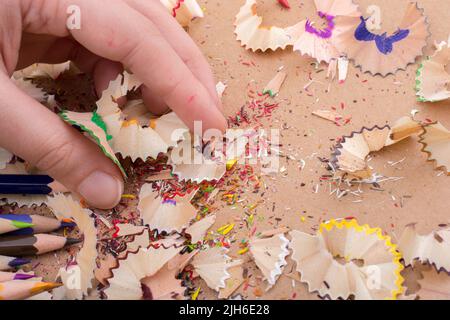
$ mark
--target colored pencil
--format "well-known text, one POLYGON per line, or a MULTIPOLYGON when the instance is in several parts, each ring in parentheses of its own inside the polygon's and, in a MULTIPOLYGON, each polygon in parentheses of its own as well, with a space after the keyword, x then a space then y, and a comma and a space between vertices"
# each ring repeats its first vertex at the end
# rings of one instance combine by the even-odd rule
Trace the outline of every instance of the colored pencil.
POLYGON ((6 236, 0 238, 0 255, 6 255, 21 256, 40 255, 49 252, 61 249, 64 247, 81 242, 81 240, 77 239, 67 238, 54 235, 44 234, 39 234, 35 235, 6 236))
POLYGON ((63 284, 57 283, 49 283, 38 281, 29 280, 25 281, 21 280, 13 280, 0 283, 0 300, 22 300, 46 291, 48 291, 61 286, 63 284))
POLYGON ((0 216, 0 234, 2 234, 26 228, 32 227, 33 225, 32 223, 24 222, 23 222, 19 220, 5 219, 1 214, 0 216))
POLYGON ((62 221, 55 219, 38 215, 16 214, 4 214, 0 215, 0 219, 7 219, 20 222, 25 223, 31 224, 31 226, 25 227, 21 229, 10 232, 6 235, 26 235, 42 233, 46 233, 66 227, 70 228, 75 226, 76 224, 72 221, 68 219, 62 221))
POLYGON ((21 175, 8 174, 4 175, 0 175, 0 194, 48 194, 53 191, 52 187, 52 183, 54 183, 54 179, 48 176, 44 175, 21 175))
POLYGON ((35 277, 34 275, 30 274, 21 273, 7 272, 0 271, 0 283, 3 282, 14 280, 27 280, 35 277))
POLYGON ((17 267, 27 264, 31 262, 29 259, 17 258, 13 257, 3 256, 0 255, 0 270, 8 270, 17 267))

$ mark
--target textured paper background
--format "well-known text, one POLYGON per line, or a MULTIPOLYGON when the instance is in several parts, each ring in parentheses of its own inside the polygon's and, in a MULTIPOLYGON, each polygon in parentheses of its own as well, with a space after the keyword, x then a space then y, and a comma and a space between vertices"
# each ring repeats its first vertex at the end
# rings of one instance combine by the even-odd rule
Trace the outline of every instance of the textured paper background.
MULTIPOLYGON (((438 120, 450 128, 449 102, 430 104, 417 103, 414 88, 417 64, 386 78, 374 77, 362 73, 351 65, 348 78, 345 84, 331 83, 331 92, 325 93, 329 81, 325 79, 326 69, 316 75, 312 59, 300 56, 289 48, 285 51, 254 53, 244 50, 235 39, 233 21, 244 0, 199 0, 205 11, 205 18, 192 23, 189 32, 208 58, 217 80, 226 82, 228 86, 223 99, 225 114, 232 115, 248 100, 246 88, 249 81, 255 81, 255 86, 260 92, 279 67, 284 66, 288 77, 277 99, 282 104, 266 127, 283 128, 281 142, 285 153, 294 157, 298 161, 282 159, 280 165, 286 167, 285 178, 281 174, 271 178, 263 178, 267 189, 262 197, 248 192, 242 196, 247 199, 243 204, 252 204, 262 199, 264 203, 254 210, 257 232, 284 225, 310 233, 322 220, 352 216, 357 217, 360 223, 367 223, 374 227, 380 227, 395 239, 399 237, 405 225, 417 221, 419 231, 428 232, 436 228, 439 224, 448 222, 448 207, 450 195, 450 178, 435 171, 432 163, 426 162, 426 155, 420 152, 420 146, 415 137, 376 154, 370 163, 376 171, 388 176, 405 177, 402 181, 383 183, 383 192, 370 190, 366 185, 362 197, 347 196, 339 200, 329 195, 328 182, 320 183, 320 176, 328 173, 316 157, 329 157, 334 139, 365 126, 384 125, 410 113, 411 109, 420 109, 419 118, 438 120), (313 110, 338 107, 343 102, 346 108, 341 113, 346 117, 353 117, 349 125, 341 127, 310 115, 313 110), (308 96, 303 89, 311 72, 314 79, 325 84, 313 84, 310 88, 314 96, 308 96), (388 161, 398 161, 404 158, 402 163, 393 167, 386 165, 388 161), (304 159, 306 163, 304 170, 299 170, 299 159, 304 159), (240 61, 253 61, 255 66, 245 66, 240 61), (313 191, 319 183, 318 193, 313 191), (301 216, 310 217, 303 222, 301 216), (400 200, 403 195, 403 208, 400 200)), ((258 11, 264 18, 266 23, 287 26, 314 14, 313 1, 289 0, 292 10, 284 10, 273 0, 259 0, 258 11)), ((447 39, 450 29, 450 2, 443 0, 420 0, 419 5, 423 7, 428 18, 432 35, 428 42, 426 54, 432 53, 432 43, 447 39)), ((408 0, 358 0, 363 12, 368 5, 375 4, 381 7, 384 26, 389 33, 396 29, 396 23, 401 19, 408 0)), ((314 299, 317 295, 308 293, 305 285, 297 282, 294 288, 290 278, 282 276, 274 288, 261 297, 271 299, 314 299)), ((39 259, 42 263, 37 270, 51 280, 66 257, 65 253, 51 253, 39 259)), ((244 218, 244 209, 223 206, 221 201, 216 201, 221 207, 217 212, 216 227, 235 222, 235 218, 244 218)), ((249 254, 241 256, 237 254, 239 240, 248 237, 248 229, 236 227, 235 241, 229 255, 249 260, 249 254)), ((251 261, 245 265, 249 270, 252 285, 264 288, 258 278, 262 277, 251 261)), ((217 295, 199 280, 202 292, 199 298, 216 299, 217 295)), ((238 290, 245 298, 254 298, 254 287, 249 287, 246 291, 238 290)), ((30 212, 26 208, 20 212, 30 212)))
MULTIPOLYGON (((360 223, 367 223, 374 227, 380 227, 395 239, 399 237, 405 225, 416 221, 420 232, 429 232, 442 223, 448 223, 448 208, 450 193, 450 178, 444 175, 439 176, 432 163, 426 162, 426 155, 420 152, 421 147, 414 138, 389 148, 375 155, 370 164, 376 171, 388 176, 405 177, 402 181, 383 183, 384 192, 372 191, 365 187, 361 203, 353 203, 358 197, 348 196, 338 200, 329 194, 328 183, 322 183, 317 194, 313 191, 322 174, 328 174, 316 157, 329 157, 332 140, 364 126, 384 125, 410 113, 412 109, 420 110, 418 118, 438 120, 450 128, 450 117, 449 102, 426 104, 416 102, 414 87, 417 63, 398 73, 384 78, 371 76, 350 65, 348 78, 344 84, 332 83, 330 93, 324 92, 327 88, 326 71, 316 74, 310 58, 300 56, 289 48, 285 51, 254 53, 244 50, 235 39, 233 24, 235 15, 245 0, 234 0, 220 1, 200 1, 205 9, 206 17, 193 23, 189 32, 208 57, 218 81, 226 81, 229 86, 223 98, 226 115, 237 111, 247 99, 245 88, 248 82, 255 80, 260 90, 272 78, 279 67, 283 65, 288 76, 277 100, 286 100, 276 112, 270 126, 280 129, 285 122, 290 128, 282 131, 283 150, 297 159, 303 158, 307 163, 303 172, 298 169, 298 161, 281 161, 281 166, 287 167, 287 177, 278 176, 274 179, 265 178, 268 189, 264 196, 265 204, 256 209, 257 215, 272 216, 272 202, 276 203, 275 216, 283 220, 278 224, 309 232, 321 220, 351 216, 357 217, 360 223), (350 124, 344 127, 337 127, 333 123, 311 116, 311 111, 339 106, 342 101, 346 107, 341 113, 347 117, 352 116, 350 124), (308 80, 308 72, 313 72, 313 79, 326 83, 312 85, 313 97, 307 96, 303 89, 308 80), (252 61, 257 65, 249 68, 241 64, 239 60, 252 61), (398 161, 406 158, 401 164, 393 167, 387 166, 387 161, 398 161), (303 215, 315 217, 304 222, 299 218, 303 215), (401 196, 411 196, 405 199, 400 207, 401 196)), ((288 26, 315 13, 313 1, 290 1, 292 10, 284 10, 273 0, 258 1, 258 13, 264 17, 266 25, 288 26)), ((425 11, 432 35, 429 39, 425 54, 432 54, 434 41, 446 40, 450 32, 450 2, 442 0, 423 0, 418 3, 425 11)), ((395 31, 409 1, 367 0, 357 0, 363 13, 370 4, 378 5, 382 10, 383 27, 389 32, 395 31)), ((315 298, 314 294, 308 294, 305 285, 298 283, 294 289, 290 278, 282 276, 276 286, 262 297, 280 299, 291 298, 296 295, 296 299, 315 298)), ((225 208, 218 213, 218 226, 232 221, 231 215, 240 215, 239 211, 225 208)), ((273 218, 258 223, 258 231, 271 228, 270 222, 275 222, 273 218)), ((252 287, 243 294, 252 298, 252 287)), ((239 240, 247 235, 247 230, 243 228, 239 240)), ((208 293, 207 298, 214 298, 216 294, 208 293)))

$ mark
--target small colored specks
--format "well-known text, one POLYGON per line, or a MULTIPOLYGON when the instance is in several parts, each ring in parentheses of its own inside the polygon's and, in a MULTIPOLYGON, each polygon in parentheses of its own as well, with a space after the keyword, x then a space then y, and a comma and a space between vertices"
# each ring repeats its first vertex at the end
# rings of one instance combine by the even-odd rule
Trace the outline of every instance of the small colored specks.
POLYGON ((306 220, 305 216, 301 216, 300 218, 301 222, 305 222, 306 220))
POLYGON ((229 171, 234 167, 238 160, 236 159, 231 159, 233 160, 228 160, 226 163, 226 170, 229 171))
POLYGON ((278 3, 283 7, 287 9, 290 9, 290 6, 288 0, 278 0, 278 3))
POLYGON ((259 287, 255 287, 253 291, 254 295, 257 297, 261 297, 263 294, 263 290, 258 286, 259 287))
POLYGON ((249 248, 247 247, 244 248, 238 251, 238 254, 241 255, 242 255, 248 252, 249 250, 249 248))
POLYGON ((138 124, 137 120, 133 119, 132 120, 126 121, 125 120, 122 124, 122 127, 128 127, 134 125, 138 125, 138 124))
POLYGON ((252 214, 248 217, 247 222, 249 226, 252 226, 253 225, 254 219, 254 215, 252 214))
POLYGON ((131 194, 122 194, 121 198, 122 197, 124 199, 135 199, 136 197, 135 195, 131 194))
POLYGON ((165 204, 170 204, 176 206, 177 202, 175 200, 171 199, 164 199, 162 203, 165 204))
POLYGON ((217 231, 219 234, 226 235, 234 228, 235 224, 229 224, 225 225, 219 228, 217 231))
POLYGON ((191 298, 191 300, 197 300, 199 294, 201 289, 201 287, 198 287, 192 295, 191 298))

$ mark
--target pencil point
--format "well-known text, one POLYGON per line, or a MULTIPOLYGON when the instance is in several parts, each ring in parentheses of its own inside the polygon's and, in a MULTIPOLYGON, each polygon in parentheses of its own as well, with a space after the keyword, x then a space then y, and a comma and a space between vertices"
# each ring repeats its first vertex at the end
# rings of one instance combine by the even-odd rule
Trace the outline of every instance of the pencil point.
POLYGON ((66 241, 66 246, 70 246, 81 242, 84 240, 80 239, 72 238, 67 238, 66 241))
POLYGON ((16 267, 24 265, 29 263, 32 261, 29 259, 19 258, 15 258, 15 259, 11 261, 8 263, 10 267, 16 267))
POLYGON ((60 227, 63 228, 74 228, 76 225, 76 223, 68 219, 65 219, 61 221, 61 223, 60 227))
POLYGON ((15 274, 14 280, 27 280, 35 277, 35 275, 29 274, 22 274, 16 273, 18 274, 15 274))
POLYGON ((58 287, 62 286, 62 284, 60 283, 54 283, 38 282, 40 283, 36 283, 31 290, 32 295, 33 294, 37 294, 42 292, 51 290, 58 287))

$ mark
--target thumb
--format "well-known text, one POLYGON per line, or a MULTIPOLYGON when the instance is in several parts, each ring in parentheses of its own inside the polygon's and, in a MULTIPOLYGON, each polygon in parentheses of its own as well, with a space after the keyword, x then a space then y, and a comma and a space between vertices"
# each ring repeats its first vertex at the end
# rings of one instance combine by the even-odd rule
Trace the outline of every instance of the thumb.
POLYGON ((4 73, 0 73, 0 133, 0 146, 17 155, 63 184, 70 190, 82 196, 90 205, 103 209, 112 208, 119 202, 123 191, 123 183, 121 174, 114 164, 103 154, 95 143, 86 138, 76 130, 65 123, 55 114, 17 88, 4 73))

